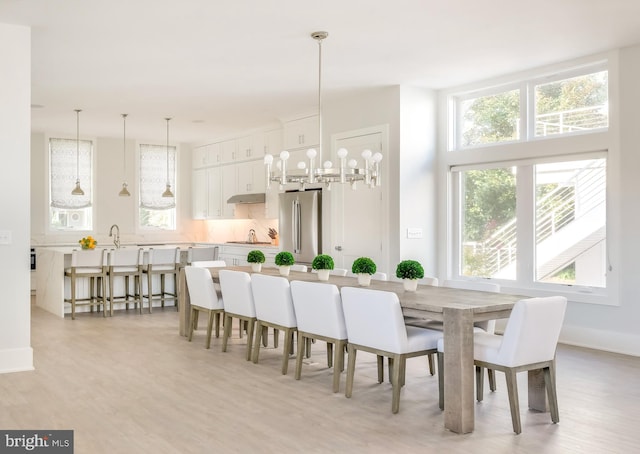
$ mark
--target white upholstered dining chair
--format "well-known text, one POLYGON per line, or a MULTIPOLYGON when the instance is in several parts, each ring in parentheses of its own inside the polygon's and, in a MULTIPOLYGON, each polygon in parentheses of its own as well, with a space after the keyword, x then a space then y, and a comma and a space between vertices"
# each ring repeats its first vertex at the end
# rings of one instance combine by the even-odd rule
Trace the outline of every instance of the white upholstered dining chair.
POLYGON ((333 366, 333 392, 339 392, 340 376, 344 366, 344 352, 347 341, 347 334, 342 307, 342 301, 337 286, 326 283, 298 281, 292 281, 290 285, 298 328, 295 379, 299 380, 301 376, 304 347, 308 340, 317 339, 327 343, 327 357, 328 367, 333 366))
POLYGON ((344 315, 349 339, 348 344, 348 356, 346 396, 351 398, 354 378, 357 351, 361 350, 375 354, 379 357, 389 357, 392 373, 391 379, 392 387, 392 413, 399 412, 400 391, 404 382, 406 362, 407 358, 432 354, 436 351, 437 343, 443 334, 439 331, 409 326, 405 325, 400 304, 397 295, 392 292, 350 287, 343 287, 341 291, 344 315))
POLYGON ((247 361, 251 360, 252 345, 256 315, 255 307, 251 285, 251 279, 249 274, 244 272, 222 269, 218 273, 225 311, 222 351, 226 352, 229 339, 231 335, 232 319, 237 318, 241 321, 240 326, 240 331, 242 331, 242 322, 246 322, 247 326, 247 336, 246 359, 247 361))
POLYGON ((137 306, 140 314, 142 314, 143 299, 142 292, 142 280, 143 250, 140 248, 126 248, 122 249, 113 249, 109 251, 107 263, 108 267, 107 271, 109 286, 110 314, 113 317, 114 303, 125 303, 126 310, 129 308, 129 304, 132 303, 137 306), (123 285, 116 288, 116 283, 122 282, 123 285), (133 289, 130 288, 133 280, 133 289))
POLYGON ((292 348, 293 336, 297 328, 296 318, 288 279, 278 276, 271 276, 259 274, 252 274, 251 280, 256 316, 255 337, 252 355, 253 362, 258 364, 261 341, 261 334, 264 328, 270 327, 274 328, 274 336, 278 336, 280 330, 284 331, 284 341, 281 371, 283 375, 287 375, 289 355, 292 348))
MULTIPOLYGON (((517 373, 525 371, 542 370, 549 404, 552 422, 559 422, 555 374, 555 354, 567 304, 567 298, 559 296, 524 299, 516 302, 507 323, 503 336, 492 334, 482 331, 474 331, 474 362, 476 366, 476 388, 478 401, 483 400, 483 368, 505 372, 513 429, 516 434, 521 433, 521 426, 517 385, 517 373)), ((439 382, 440 405, 443 409, 442 399, 446 378, 446 370, 439 369, 439 382)), ((438 343, 438 363, 443 364, 444 344, 442 338, 438 343)))
POLYGON ((220 315, 224 313, 224 303, 222 299, 218 297, 214 287, 211 275, 208 269, 190 266, 185 266, 185 277, 189 289, 191 312, 188 341, 192 341, 194 329, 197 323, 197 312, 204 312, 208 314, 208 318, 206 340, 206 348, 210 349, 212 330, 215 318, 215 335, 219 338, 219 321, 220 315))

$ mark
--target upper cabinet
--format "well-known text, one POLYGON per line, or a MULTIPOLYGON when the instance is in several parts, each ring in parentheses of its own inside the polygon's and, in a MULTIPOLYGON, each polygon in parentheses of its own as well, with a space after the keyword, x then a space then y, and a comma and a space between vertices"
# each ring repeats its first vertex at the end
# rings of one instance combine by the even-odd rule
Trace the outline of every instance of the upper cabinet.
POLYGON ((253 135, 253 144, 254 154, 256 159, 262 159, 267 154, 278 156, 283 149, 283 133, 282 128, 270 131, 260 132, 253 135))
POLYGON ((284 123, 284 148, 289 151, 299 148, 310 148, 319 144, 319 138, 318 115, 312 116, 290 121, 284 123))
POLYGON ((199 147, 197 147, 193 150, 192 157, 192 167, 195 169, 213 166, 222 163, 222 155, 220 143, 215 143, 199 147))
POLYGON ((234 162, 238 159, 239 155, 238 150, 238 143, 236 139, 231 139, 233 140, 228 140, 220 143, 222 151, 222 163, 234 162))

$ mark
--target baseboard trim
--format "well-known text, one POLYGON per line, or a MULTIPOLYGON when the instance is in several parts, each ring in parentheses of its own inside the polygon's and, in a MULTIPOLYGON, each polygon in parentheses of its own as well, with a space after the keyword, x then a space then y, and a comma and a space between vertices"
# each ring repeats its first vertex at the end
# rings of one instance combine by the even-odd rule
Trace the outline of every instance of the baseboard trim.
POLYGON ((35 370, 34 369, 33 362, 33 350, 30 346, 26 348, 0 350, 0 374, 35 370))

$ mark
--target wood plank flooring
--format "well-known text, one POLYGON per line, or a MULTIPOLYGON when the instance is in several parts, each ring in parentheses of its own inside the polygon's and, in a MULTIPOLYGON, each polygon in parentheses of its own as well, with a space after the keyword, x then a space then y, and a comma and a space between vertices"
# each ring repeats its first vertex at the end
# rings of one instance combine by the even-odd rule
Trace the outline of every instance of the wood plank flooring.
POLYGON ((112 319, 95 314, 79 314, 76 320, 58 318, 33 306, 32 315, 32 340, 36 371, 0 375, 0 429, 74 429, 76 453, 242 453, 247 452, 310 453, 468 452, 624 453, 637 451, 640 440, 640 359, 561 345, 558 352, 558 385, 560 424, 551 424, 550 415, 526 410, 526 374, 521 374, 519 383, 523 432, 518 436, 512 432, 504 375, 498 374, 498 390, 476 405, 476 431, 460 436, 443 429, 443 413, 438 409, 437 378, 429 376, 425 358, 408 359, 406 385, 402 390, 399 414, 392 415, 390 383, 377 384, 375 356, 359 353, 352 399, 344 397, 345 373, 338 394, 331 393, 332 370, 327 368, 324 342, 313 344, 312 356, 303 367, 301 381, 293 379, 294 358, 285 377, 280 374, 282 338, 278 349, 262 348, 258 365, 245 361, 245 339, 234 334, 227 353, 220 352, 221 340, 213 338, 210 351, 204 348, 205 328, 196 331, 192 344, 178 334, 178 315, 174 308, 157 309, 152 314, 118 311, 112 319))

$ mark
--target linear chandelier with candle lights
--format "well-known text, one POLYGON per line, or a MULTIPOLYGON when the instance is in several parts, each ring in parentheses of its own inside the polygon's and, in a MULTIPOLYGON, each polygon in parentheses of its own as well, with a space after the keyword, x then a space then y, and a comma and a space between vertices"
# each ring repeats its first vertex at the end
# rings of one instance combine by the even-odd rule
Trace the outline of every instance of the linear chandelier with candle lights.
MULTIPOLYGON (((338 149, 339 167, 334 167, 330 160, 324 161, 322 167, 318 167, 315 162, 319 152, 313 147, 305 152, 308 159, 308 165, 302 161, 298 163, 296 169, 288 169, 287 165, 290 155, 288 151, 282 151, 276 164, 277 171, 273 171, 274 156, 270 154, 265 155, 264 162, 266 169, 267 189, 269 189, 271 181, 279 184, 281 188, 290 183, 298 184, 300 190, 304 190, 307 185, 324 184, 329 190, 332 183, 349 183, 354 190, 360 181, 370 187, 380 186, 380 163, 383 155, 379 152, 374 153, 370 150, 364 150, 361 155, 365 164, 361 167, 356 159, 347 159, 348 151, 344 148, 338 149)), ((318 82, 318 111, 319 149, 322 156, 322 42, 328 35, 327 31, 312 32, 311 37, 318 42, 319 49, 318 82)))

